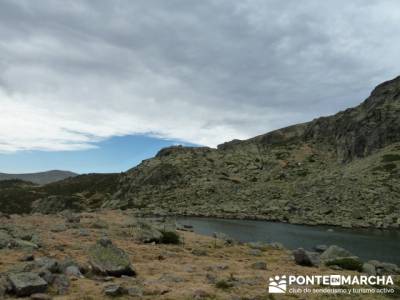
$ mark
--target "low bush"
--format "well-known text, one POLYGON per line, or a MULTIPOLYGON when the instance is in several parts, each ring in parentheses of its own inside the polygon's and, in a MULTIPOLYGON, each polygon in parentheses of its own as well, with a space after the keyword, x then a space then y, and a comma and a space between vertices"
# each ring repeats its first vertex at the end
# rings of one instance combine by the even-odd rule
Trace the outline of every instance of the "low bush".
POLYGON ((228 289, 234 286, 233 285, 231 282, 230 282, 226 280, 220 280, 216 282, 216 287, 220 289, 228 289))
POLYGON ((179 244, 180 242, 180 238, 179 234, 173 231, 161 231, 162 235, 160 241, 160 243, 165 244, 179 244))
POLYGON ((382 162, 387 162, 400 161, 400 155, 398 154, 385 154, 387 155, 383 155, 382 160, 382 162))

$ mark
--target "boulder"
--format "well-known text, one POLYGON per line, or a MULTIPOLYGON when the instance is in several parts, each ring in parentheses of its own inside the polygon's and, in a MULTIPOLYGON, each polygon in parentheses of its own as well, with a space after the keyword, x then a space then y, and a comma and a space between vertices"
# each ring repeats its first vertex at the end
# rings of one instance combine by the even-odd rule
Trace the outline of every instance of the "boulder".
POLYGON ((294 249, 293 253, 296 264, 304 266, 319 266, 320 262, 320 257, 318 253, 314 252, 307 251, 302 248, 299 248, 295 250, 294 249))
POLYGON ((161 231, 152 224, 151 223, 144 220, 141 220, 137 222, 137 226, 133 229, 135 229, 133 233, 135 239, 141 242, 146 243, 150 243, 154 242, 158 243, 161 241, 162 237, 163 236, 161 231))
POLYGON ((115 297, 124 295, 128 293, 128 292, 126 289, 119 285, 113 284, 114 285, 109 285, 104 288, 104 294, 111 297, 115 297))
POLYGON ((36 244, 32 242, 20 239, 15 239, 11 241, 10 246, 12 248, 16 248, 26 250, 35 250, 39 248, 40 247, 36 244))
POLYGON ((328 249, 328 246, 326 245, 317 245, 313 247, 313 249, 315 252, 322 253, 328 249))
POLYGON ((370 275, 376 275, 376 267, 372 264, 367 262, 362 265, 362 272, 367 274, 370 275))
POLYGON ((64 272, 64 273, 66 276, 82 278, 83 276, 81 272, 80 271, 79 267, 74 265, 72 265, 67 267, 66 268, 64 272))
POLYGON ((128 256, 122 249, 118 248, 112 244, 111 240, 107 238, 102 238, 93 246, 89 250, 89 262, 91 266, 95 272, 104 275, 120 277, 121 275, 133 276, 136 274, 132 266, 128 256))
POLYGON ((46 291, 48 285, 47 282, 42 279, 38 274, 30 272, 23 272, 25 273, 9 274, 8 277, 10 282, 13 290, 16 295, 20 297, 24 297, 29 296, 36 293, 42 293, 46 291))
POLYGON ((368 261, 367 263, 374 266, 376 271, 376 274, 379 275, 395 275, 400 274, 400 268, 395 264, 382 262, 375 260, 370 260, 372 261, 368 261))
POLYGON ((325 261, 326 266, 336 266, 342 268, 340 269, 348 270, 352 270, 361 272, 363 268, 363 264, 359 259, 358 257, 351 256, 353 257, 340 257, 338 258, 325 261))
POLYGON ((55 259, 47 257, 40 257, 35 260, 35 263, 39 268, 48 270, 49 271, 52 273, 60 273, 61 271, 61 269, 59 261, 55 259))
POLYGON ((320 258, 321 258, 322 261, 327 261, 337 259, 337 258, 350 257, 355 256, 348 251, 336 245, 331 245, 322 253, 320 258))

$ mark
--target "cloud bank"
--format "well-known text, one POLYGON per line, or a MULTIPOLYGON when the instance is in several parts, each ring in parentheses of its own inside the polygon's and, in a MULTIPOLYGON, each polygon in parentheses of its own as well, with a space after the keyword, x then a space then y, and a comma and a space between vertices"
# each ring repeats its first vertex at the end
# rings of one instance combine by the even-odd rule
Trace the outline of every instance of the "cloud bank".
POLYGON ((400 36, 397 31, 400 20, 400 4, 397 0, 369 1, 301 1, 250 0, 238 1, 216 0, 170 0, 67 1, 45 0, 40 1, 4 0, 0 2, 0 152, 10 152, 22 150, 79 150, 95 147, 96 142, 115 136, 142 134, 211 146, 236 138, 243 139, 281 127, 331 113, 357 104, 367 96, 373 86, 400 74, 400 36))

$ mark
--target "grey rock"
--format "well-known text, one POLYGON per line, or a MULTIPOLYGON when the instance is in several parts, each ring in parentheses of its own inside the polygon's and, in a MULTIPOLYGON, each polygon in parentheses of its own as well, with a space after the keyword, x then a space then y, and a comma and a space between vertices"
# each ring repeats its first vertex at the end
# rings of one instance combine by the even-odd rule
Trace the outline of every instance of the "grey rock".
POLYGON ((336 245, 332 245, 328 247, 328 249, 323 252, 320 257, 322 261, 326 261, 333 260, 339 258, 350 257, 355 256, 348 251, 336 245))
POLYGON ((29 272, 33 271, 36 267, 36 264, 33 262, 23 262, 13 265, 9 270, 8 268, 8 273, 16 273, 29 272))
POLYGON ((126 289, 119 285, 116 285, 112 284, 114 285, 109 285, 104 288, 104 294, 111 297, 115 297, 124 295, 128 293, 128 292, 126 289))
POLYGON ((152 224, 151 223, 144 220, 139 220, 134 232, 134 238, 139 241, 145 243, 150 243, 155 242, 157 243, 161 241, 162 235, 161 231, 152 224))
POLYGON ((249 242, 251 243, 247 243, 248 247, 252 248, 250 249, 255 249, 263 251, 265 251, 269 248, 268 244, 261 242, 249 242))
POLYGON ((123 250, 118 248, 111 243, 111 244, 103 239, 100 239, 96 244, 89 249, 89 262, 95 272, 105 275, 118 277, 124 275, 130 276, 134 276, 135 272, 132 266, 128 256, 123 250))
POLYGON ((29 262, 34 261, 35 258, 33 254, 28 254, 24 256, 20 259, 20 261, 25 262, 29 262))
POLYGON ((39 269, 37 272, 40 277, 49 284, 52 284, 54 280, 55 277, 53 273, 51 273, 48 269, 44 268, 43 269, 39 269))
POLYGON ((30 272, 26 272, 22 273, 12 274, 7 275, 12 286, 14 292, 17 296, 22 297, 29 296, 36 293, 42 293, 46 291, 48 286, 47 282, 42 279, 38 274, 30 272))
POLYGON ((33 300, 50 300, 53 298, 50 295, 42 293, 36 293, 38 294, 34 294, 30 296, 30 299, 33 300))
POLYGON ((299 248, 295 250, 294 249, 293 253, 296 264, 304 266, 319 266, 320 262, 320 257, 318 253, 314 252, 307 251, 302 248, 299 248))
POLYGON ((35 263, 39 268, 48 270, 52 273, 60 273, 61 271, 61 269, 59 261, 55 259, 47 257, 40 257, 35 260, 35 263))
POLYGON ((313 249, 315 252, 322 253, 328 249, 328 246, 326 245, 317 245, 313 247, 313 249))
POLYGON ((11 241, 10 246, 11 248, 15 248, 29 250, 34 250, 39 249, 39 246, 36 244, 29 241, 19 239, 15 239, 11 241))
POLYGON ((370 264, 374 266, 376 270, 376 274, 379 275, 395 275, 400 274, 400 269, 396 264, 381 262, 376 260, 367 261, 369 262, 367 263, 370 264))
POLYGON ((131 287, 127 288, 127 294, 132 297, 142 297, 143 295, 143 288, 135 286, 136 287, 131 287))
POLYGON ((65 270, 64 273, 66 276, 82 278, 83 276, 81 272, 80 271, 79 267, 74 265, 70 265, 72 266, 68 266, 65 270))
POLYGON ((364 263, 362 267, 362 272, 367 274, 370 275, 376 275, 376 267, 372 264, 368 263, 364 263))

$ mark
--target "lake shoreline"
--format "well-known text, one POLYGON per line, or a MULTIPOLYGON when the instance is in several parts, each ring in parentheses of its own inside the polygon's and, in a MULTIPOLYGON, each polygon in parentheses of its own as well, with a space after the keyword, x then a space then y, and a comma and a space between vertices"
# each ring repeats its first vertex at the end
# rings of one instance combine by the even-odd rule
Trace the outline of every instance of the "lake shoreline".
POLYGON ((327 227, 327 229, 331 228, 352 229, 378 230, 383 231, 393 231, 400 232, 400 227, 396 227, 390 226, 386 227, 362 226, 357 224, 350 226, 345 225, 341 224, 309 222, 291 222, 284 220, 278 220, 274 218, 269 218, 265 216, 253 215, 235 215, 227 214, 228 215, 215 214, 168 214, 148 213, 142 214, 139 212, 138 214, 143 217, 156 217, 163 218, 161 217, 178 218, 186 217, 193 218, 205 218, 203 219, 211 218, 229 220, 245 220, 266 222, 286 224, 295 225, 307 226, 312 227, 327 227))

